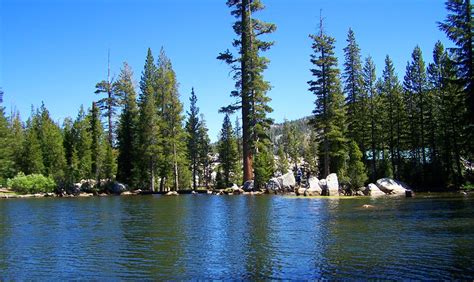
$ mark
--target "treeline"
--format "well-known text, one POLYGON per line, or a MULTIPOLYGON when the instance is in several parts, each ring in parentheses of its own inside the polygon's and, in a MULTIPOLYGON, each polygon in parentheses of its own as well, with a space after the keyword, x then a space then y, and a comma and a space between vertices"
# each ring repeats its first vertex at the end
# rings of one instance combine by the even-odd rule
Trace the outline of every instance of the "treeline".
POLYGON ((40 174, 53 178, 59 189, 66 189, 76 182, 85 179, 94 179, 99 183, 117 181, 124 183, 135 189, 166 190, 189 189, 192 184, 195 189, 199 186, 209 186, 211 179, 211 146, 204 117, 200 114, 194 89, 190 99, 191 105, 186 122, 182 105, 179 99, 178 84, 171 62, 162 49, 156 62, 149 48, 139 85, 140 93, 136 94, 132 70, 125 62, 117 79, 113 81, 108 78, 96 84, 96 93, 102 97, 86 110, 81 106, 76 118, 66 118, 61 125, 53 121, 45 105, 33 110, 28 120, 23 124, 18 113, 14 112, 7 118, 4 108, 0 108, 0 184, 5 185, 7 180, 18 174, 40 174), (105 117, 105 129, 102 121, 105 117))
MULTIPOLYGON (((272 46, 273 42, 262 41, 257 37, 271 33, 277 28, 273 24, 265 23, 253 16, 265 7, 260 0, 236 0, 227 2, 237 20, 233 29, 239 37, 233 41, 237 51, 237 56, 228 50, 217 57, 230 65, 237 85, 231 96, 238 98, 236 103, 223 108, 223 112, 232 113, 240 109, 243 119, 243 181, 254 179, 258 189, 275 172, 285 173, 288 169, 302 165, 312 174, 324 178, 330 173, 337 173, 342 184, 349 189, 355 189, 383 177, 394 177, 418 188, 430 188, 459 187, 467 181, 472 181, 473 133, 474 110, 472 65, 472 5, 467 0, 452 0, 445 2, 449 15, 439 26, 457 46, 448 50, 438 41, 433 49, 433 63, 426 65, 420 48, 416 46, 408 63, 403 80, 399 80, 390 57, 386 55, 382 77, 377 78, 375 64, 370 56, 363 59, 353 30, 349 29, 344 50, 343 71, 339 69, 335 51, 335 39, 326 33, 321 19, 318 34, 311 35, 313 52, 311 58, 313 79, 308 82, 310 91, 316 96, 315 107, 311 121, 312 133, 304 135, 296 124, 285 123, 280 136, 275 136, 275 131, 269 130, 272 120, 265 115, 273 110, 268 105, 270 99, 266 94, 270 86, 263 78, 262 74, 270 62, 260 54, 272 46), (270 152, 278 154, 276 165, 268 156, 270 152)), ((229 166, 223 175, 232 175, 236 168, 229 166)))
POLYGON ((309 81, 310 90, 317 97, 312 124, 317 134, 319 174, 324 177, 336 171, 344 183, 354 188, 368 181, 373 182, 382 177, 393 177, 405 181, 418 188, 438 188, 450 186, 458 187, 467 180, 473 179, 471 169, 473 153, 473 128, 472 23, 472 6, 469 1, 451 0, 446 3, 449 14, 445 22, 439 23, 440 27, 457 46, 448 50, 438 41, 433 48, 433 63, 426 65, 420 48, 416 46, 407 65, 403 81, 398 80, 391 58, 387 55, 383 69, 382 77, 377 78, 375 64, 370 56, 362 60, 354 32, 350 29, 347 35, 342 74, 338 67, 338 60, 334 54, 335 39, 326 33, 321 19, 318 34, 310 35, 313 41, 311 59, 313 80, 309 81))
POLYGON ((370 56, 363 59, 353 31, 349 29, 344 50, 343 71, 339 69, 334 49, 335 39, 327 34, 321 20, 318 34, 309 35, 312 41, 310 92, 315 95, 315 108, 309 122, 312 129, 309 135, 301 132, 305 127, 297 123, 284 123, 279 139, 271 129, 273 121, 267 116, 272 110, 267 92, 272 87, 262 76, 270 61, 261 54, 273 47, 273 41, 262 40, 276 30, 276 26, 253 17, 265 7, 260 0, 228 0, 227 4, 236 20, 233 27, 237 37, 232 44, 236 52, 226 50, 216 57, 229 65, 235 81, 235 89, 230 93, 237 101, 220 109, 226 114, 216 149, 218 165, 214 167, 214 160, 204 118, 199 112, 196 93, 192 90, 189 110, 186 118, 179 98, 178 83, 170 59, 161 51, 156 61, 149 49, 136 94, 131 68, 125 63, 117 80, 108 78, 96 84, 96 92, 101 97, 86 110, 81 107, 76 119, 66 118, 61 126, 52 120, 45 106, 33 110, 28 120, 24 124, 16 112, 7 117, 0 107, 0 184, 20 173, 45 175, 54 179, 59 187, 67 187, 82 179, 120 181, 134 188, 165 191, 212 185, 223 188, 242 182, 261 190, 274 174, 304 164, 310 174, 325 177, 330 173, 337 173, 342 184, 349 189, 356 189, 381 177, 394 177, 418 188, 458 187, 472 179, 472 161, 474 149, 474 115, 472 45, 472 6, 469 0, 449 0, 446 4, 449 15, 439 26, 456 45, 448 50, 438 41, 433 49, 433 63, 426 65, 420 48, 416 45, 407 64, 403 81, 399 80, 390 57, 386 57, 381 78, 376 76, 376 66, 370 56), (238 118, 233 126, 229 115, 241 111, 242 126, 238 118), (216 172, 215 182, 211 175, 216 172), (105 118, 105 129, 101 118, 105 118))

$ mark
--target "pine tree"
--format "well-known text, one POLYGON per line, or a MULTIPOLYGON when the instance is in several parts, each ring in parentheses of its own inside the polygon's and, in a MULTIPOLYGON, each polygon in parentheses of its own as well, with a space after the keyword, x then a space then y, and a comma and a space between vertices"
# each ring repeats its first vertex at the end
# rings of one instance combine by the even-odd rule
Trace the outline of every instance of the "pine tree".
POLYGON ((140 159, 138 163, 139 167, 140 177, 142 180, 141 187, 150 189, 151 191, 155 191, 155 177, 159 171, 160 161, 160 157, 162 153, 162 137, 160 134, 160 119, 156 105, 155 91, 157 76, 157 69, 154 63, 154 59, 151 50, 148 49, 147 57, 141 79, 140 84, 141 93, 139 99, 139 110, 138 135, 140 159))
POLYGON ((198 159, 199 177, 200 185, 203 185, 208 188, 211 180, 212 169, 211 165, 212 161, 210 155, 212 151, 210 139, 208 135, 208 129, 206 125, 206 122, 203 115, 201 114, 199 126, 198 131, 198 159))
POLYGON ((462 181, 462 166, 460 160, 460 156, 463 140, 465 138, 462 126, 465 117, 464 94, 459 84, 455 82, 457 75, 454 63, 450 59, 441 42, 437 42, 433 52, 433 61, 428 68, 428 77, 430 84, 430 91, 433 95, 433 114, 436 125, 435 140, 438 153, 437 160, 440 162, 439 175, 444 186, 455 186, 459 187, 462 181))
POLYGON ((344 97, 341 90, 341 85, 339 77, 339 70, 337 67, 337 59, 334 54, 334 47, 335 39, 325 34, 323 28, 323 23, 321 18, 320 25, 320 31, 318 35, 309 35, 313 41, 312 48, 314 53, 311 56, 311 63, 315 66, 311 70, 314 80, 307 82, 310 86, 309 90, 316 96, 316 107, 313 112, 314 116, 311 122, 315 131, 319 133, 318 144, 320 151, 320 166, 322 177, 326 177, 330 172, 343 173, 346 152, 346 140, 344 136, 345 128, 345 120, 344 97))
POLYGON ((311 175, 318 175, 318 155, 319 153, 318 148, 317 137, 314 131, 312 131, 309 137, 306 148, 305 149, 305 154, 304 158, 309 170, 311 175))
POLYGON ((267 42, 258 38, 276 31, 276 26, 253 18, 251 15, 265 8, 260 0, 228 0, 227 5, 234 9, 231 13, 237 20, 233 27, 235 32, 239 38, 234 40, 233 44, 238 50, 239 56, 234 56, 228 49, 226 52, 219 54, 218 59, 222 60, 231 66, 236 82, 236 88, 230 96, 237 97, 241 100, 235 104, 224 108, 223 111, 230 113, 241 109, 242 115, 242 132, 243 138, 242 147, 243 159, 244 181, 253 180, 253 156, 258 150, 258 142, 268 138, 266 132, 273 121, 265 116, 273 110, 268 105, 270 98, 266 96, 266 92, 270 89, 270 85, 263 77, 263 72, 268 66, 269 60, 264 57, 260 56, 260 52, 267 51, 273 44, 273 42, 267 42))
POLYGON ((96 89, 95 93, 101 95, 99 94, 104 94, 107 96, 97 101, 97 105, 101 110, 104 116, 107 117, 107 124, 108 140, 109 144, 113 145, 114 139, 114 129, 113 120, 120 102, 120 100, 114 88, 114 83, 110 76, 110 51, 108 54, 108 65, 107 80, 103 80, 96 84, 96 89))
POLYGON ((196 96, 193 88, 191 92, 190 103, 190 108, 188 112, 188 119, 186 123, 187 139, 187 144, 188 158, 190 162, 190 170, 192 171, 193 189, 196 190, 197 188, 197 181, 199 161, 199 133, 200 121, 198 116, 199 114, 199 107, 197 107, 197 96, 196 96))
POLYGON ((277 170, 282 174, 284 174, 288 172, 289 166, 287 158, 282 146, 279 146, 277 153, 278 161, 277 166, 277 170))
POLYGON ((178 188, 188 188, 190 184, 188 181, 190 177, 186 157, 187 153, 186 142, 186 135, 182 124, 184 118, 183 113, 183 107, 179 99, 178 84, 170 59, 166 55, 162 47, 158 61, 157 78, 156 90, 157 95, 156 104, 162 121, 161 130, 163 149, 163 160, 161 168, 161 176, 163 180, 172 177, 171 186, 173 190, 178 190, 178 188))
POLYGON ((367 96, 363 88, 363 76, 360 49, 356 41, 354 32, 349 28, 347 40, 346 39, 347 45, 344 49, 345 58, 343 75, 344 81, 344 91, 346 95, 347 123, 348 130, 347 133, 347 138, 356 141, 363 154, 363 159, 366 160, 366 152, 369 146, 368 141, 370 134, 367 129, 369 128, 368 114, 367 96))
POLYGON ((348 147, 348 155, 349 157, 347 167, 347 175, 349 180, 349 184, 350 188, 355 189, 359 189, 357 188, 363 187, 368 179, 365 166, 362 160, 362 153, 358 147, 356 141, 350 141, 348 147))
POLYGON ((237 156, 237 144, 236 140, 230 119, 228 114, 226 114, 222 127, 219 140, 218 147, 219 159, 220 165, 222 169, 222 177, 225 188, 232 186, 233 180, 233 176, 236 170, 237 156))
POLYGON ((15 175, 21 171, 21 162, 24 138, 25 138, 24 133, 24 127, 22 122, 18 111, 13 111, 10 117, 10 126, 12 137, 14 141, 11 145, 13 151, 13 155, 15 175))
POLYGON ((375 65, 371 57, 366 58, 363 70, 363 87, 366 94, 369 100, 369 111, 368 115, 369 117, 370 139, 371 161, 371 181, 375 182, 377 177, 377 162, 378 154, 377 150, 378 140, 377 123, 378 117, 376 114, 377 102, 376 91, 376 74, 375 65))
POLYGON ((91 173, 95 180, 100 184, 100 178, 102 174, 103 152, 102 140, 103 130, 102 125, 100 119, 100 109, 94 101, 90 110, 88 121, 89 119, 89 128, 91 139, 91 173))
MULTIPOLYGON (((65 179, 66 183, 70 186, 78 180, 80 179, 78 168, 79 164, 79 159, 78 161, 75 143, 75 138, 73 128, 73 122, 71 118, 67 116, 63 123, 63 144, 65 153, 66 165, 66 175, 65 179)), ((90 165, 89 170, 90 172, 90 165)))
POLYGON ((473 38, 473 33, 474 23, 472 15, 473 7, 470 0, 447 0, 446 7, 449 13, 445 21, 439 24, 440 29, 446 33, 447 37, 455 43, 456 47, 450 49, 453 60, 456 63, 457 77, 454 78, 460 86, 464 93, 465 97, 466 105, 468 109, 464 123, 467 141, 465 146, 468 156, 471 160, 474 156, 474 145, 472 141, 474 138, 474 89, 473 38))
POLYGON ((121 97, 123 108, 119 120, 117 134, 117 145, 118 149, 117 166, 117 180, 132 186, 135 187, 139 184, 139 171, 138 160, 139 156, 138 131, 138 123, 139 115, 136 98, 136 94, 133 81, 133 73, 126 61, 123 65, 120 75, 114 86, 119 97, 121 97))
POLYGON ((42 153, 44 166, 43 171, 44 175, 53 177, 57 183, 61 183, 64 179, 65 173, 66 163, 63 144, 63 138, 62 133, 58 125, 54 123, 50 116, 49 112, 46 108, 43 103, 37 115, 38 122, 35 124, 42 153))
POLYGON ((11 145, 14 142, 11 130, 10 130, 7 118, 5 115, 3 107, 0 107, 0 187, 5 183, 6 179, 10 178, 14 176, 14 153, 13 149, 11 145))
POLYGON ((26 175, 35 173, 38 174, 42 173, 44 169, 43 160, 43 154, 41 148, 41 146, 36 128, 36 124, 39 120, 32 115, 28 120, 26 124, 25 135, 22 148, 21 161, 21 171, 25 173, 26 175))
POLYGON ((273 150, 270 144, 259 143, 259 147, 255 156, 255 163, 254 170, 255 176, 254 189, 259 190, 265 189, 267 181, 274 175, 275 169, 275 165, 274 161, 273 150))
POLYGON ((81 106, 77 117, 73 124, 72 131, 73 143, 75 156, 73 155, 71 156, 77 158, 77 179, 89 179, 95 177, 91 171, 92 154, 91 147, 91 134, 89 128, 90 126, 89 121, 82 106, 81 106))
MULTIPOLYGON (((413 168, 413 173, 421 173, 420 185, 424 183, 424 172, 427 161, 427 151, 428 145, 426 141, 426 124, 428 108, 427 87, 426 69, 421 50, 417 45, 412 54, 412 61, 407 66, 406 74, 404 78, 405 102, 408 115, 410 134, 409 145, 413 168)), ((416 174, 411 177, 415 178, 416 174)))
POLYGON ((300 150, 302 143, 303 136, 297 129, 295 125, 289 123, 286 119, 283 125, 283 135, 282 135, 284 150, 286 152, 293 163, 293 167, 296 169, 298 167, 299 159, 301 155, 301 150, 300 150))
POLYGON ((396 178, 400 178, 401 155, 402 148, 401 147, 402 129, 405 125, 403 123, 404 117, 404 112, 402 96, 402 89, 394 68, 393 63, 388 54, 385 59, 385 66, 383 72, 383 82, 381 91, 383 108, 387 113, 386 119, 383 122, 383 127, 388 133, 386 137, 388 141, 388 147, 391 164, 394 171, 394 175, 396 178))

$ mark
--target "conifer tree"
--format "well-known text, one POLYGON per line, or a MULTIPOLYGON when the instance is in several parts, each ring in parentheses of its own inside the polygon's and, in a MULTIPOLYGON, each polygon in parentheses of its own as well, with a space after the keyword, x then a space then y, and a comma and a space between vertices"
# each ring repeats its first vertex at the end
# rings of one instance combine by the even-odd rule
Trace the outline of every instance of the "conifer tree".
POLYGON ((63 144, 63 138, 62 133, 58 125, 54 123, 50 116, 49 112, 43 103, 36 117, 37 121, 36 126, 38 137, 42 152, 44 166, 43 171, 44 175, 53 177, 57 183, 61 183, 64 179, 64 170, 66 167, 66 163, 63 144))
POLYGON ((255 176, 254 189, 259 190, 265 189, 266 184, 269 179, 274 175, 275 169, 275 165, 274 161, 273 150, 270 144, 266 143, 260 143, 256 154, 255 155, 255 163, 254 170, 255 176))
POLYGON ((6 179, 10 178, 14 176, 14 152, 11 144, 14 143, 12 137, 12 133, 10 129, 9 124, 4 112, 4 108, 0 106, 0 186, 2 186, 6 180, 6 179))
POLYGON ((100 183, 100 178, 102 174, 102 169, 103 151, 102 140, 103 130, 102 125, 100 119, 100 109, 94 101, 90 110, 88 121, 89 119, 89 128, 91 139, 91 173, 92 177, 100 183))
POLYGON ((186 135, 182 124, 184 119, 183 112, 183 106, 179 99, 178 84, 170 59, 166 55, 162 47, 158 61, 156 92, 157 93, 156 104, 162 121, 160 130, 161 130, 163 153, 163 160, 161 168, 161 175, 162 179, 171 178, 172 182, 170 183, 173 190, 178 190, 178 188, 188 188, 190 184, 188 181, 190 177, 186 157, 187 153, 186 142, 186 135))
POLYGON ((34 173, 38 174, 42 173, 44 169, 43 158, 43 154, 41 148, 41 146, 36 128, 36 124, 39 120, 32 115, 28 120, 26 124, 25 135, 23 142, 21 158, 21 171, 28 175, 34 173))
MULTIPOLYGON (((428 106, 426 69, 421 50, 417 45, 412 54, 412 61, 408 63, 404 80, 405 102, 408 115, 408 121, 410 130, 409 145, 413 168, 412 172, 417 173, 421 173, 421 183, 424 183, 424 171, 427 161, 426 125, 428 106)), ((413 178, 417 176, 414 173, 413 178)))
POLYGON ((147 57, 141 79, 140 84, 141 93, 139 99, 139 110, 138 135, 140 159, 139 163, 140 179, 142 179, 141 187, 150 189, 151 191, 155 191, 156 176, 159 171, 162 151, 162 137, 160 134, 160 124, 161 120, 158 114, 156 103, 156 95, 155 90, 157 78, 157 71, 151 49, 148 49, 147 57))
POLYGON ((212 159, 211 161, 210 153, 212 152, 211 143, 210 139, 208 135, 208 129, 206 125, 206 122, 203 115, 201 114, 199 126, 198 131, 198 159, 199 177, 200 185, 204 185, 206 188, 210 185, 212 169, 211 165, 212 159))
MULTIPOLYGON (((63 143, 65 155, 66 163, 66 175, 65 180, 68 185, 71 185, 80 179, 78 168, 79 163, 78 159, 75 145, 75 141, 73 129, 73 122, 71 118, 67 116, 63 123, 63 143)), ((88 169, 90 172, 90 165, 88 169)))
POLYGON ((383 108, 387 113, 387 117, 382 127, 389 132, 386 136, 388 141, 389 153, 391 164, 394 171, 394 176, 399 179, 400 178, 401 154, 402 149, 401 147, 402 131, 404 126, 403 121, 405 120, 402 96, 402 89, 394 68, 393 63, 388 54, 385 59, 385 66, 383 72, 383 82, 381 91, 383 99, 383 108))
POLYGON ((369 122, 367 118, 369 116, 367 100, 367 96, 363 88, 363 83, 362 64, 361 60, 360 49, 356 41, 354 32, 349 28, 347 40, 346 39, 347 45, 344 49, 345 58, 344 65, 344 71, 342 76, 344 80, 344 91, 346 95, 347 123, 347 138, 354 140, 362 150, 363 158, 366 161, 366 151, 369 146, 368 141, 370 134, 367 129, 369 128, 369 122))
POLYGON ((378 134, 377 129, 378 117, 376 113, 377 103, 376 74, 375 65, 371 57, 366 58, 363 70, 363 87, 366 94, 369 99, 369 111, 368 115, 369 117, 370 139, 371 161, 371 180, 375 182, 377 177, 377 162, 378 154, 377 150, 378 140, 378 134))
POLYGON ((233 176, 236 170, 237 156, 237 144, 236 140, 230 119, 228 114, 226 114, 223 123, 221 131, 218 145, 218 149, 220 165, 222 170, 221 172, 224 186, 227 188, 232 186, 233 180, 233 176))
POLYGON ((76 154, 71 156, 77 158, 77 180, 94 178, 91 172, 92 153, 91 148, 91 133, 89 129, 90 125, 82 105, 81 106, 78 115, 76 119, 73 124, 72 131, 72 142, 74 147, 73 152, 76 154))
POLYGON ((282 174, 284 174, 288 172, 289 166, 287 158, 282 146, 279 146, 277 153, 278 161, 277 166, 277 170, 282 174))
POLYGON ((114 88, 114 84, 113 80, 110 76, 110 51, 108 54, 108 63, 107 80, 103 80, 96 84, 96 89, 95 93, 100 95, 105 94, 106 96, 98 101, 97 105, 101 110, 103 114, 107 119, 107 124, 108 142, 113 146, 114 138, 114 131, 113 120, 120 102, 120 100, 114 88))
POLYGON ((433 61, 428 68, 428 77, 430 84, 430 91, 433 95, 433 115, 436 122, 435 142, 438 149, 437 158, 440 164, 439 172, 440 180, 444 185, 450 187, 455 186, 459 187, 462 181, 462 166, 460 160, 460 155, 463 144, 464 134, 463 127, 465 116, 465 105, 464 95, 462 88, 456 81, 457 75, 455 65, 451 60, 443 45, 438 41, 434 47, 433 56, 433 61))
POLYGON ((134 187, 138 186, 139 180, 139 170, 138 161, 139 157, 138 130, 138 123, 139 115, 136 98, 137 99, 133 81, 133 73, 129 65, 125 62, 123 65, 121 72, 114 86, 119 97, 121 97, 123 108, 119 120, 117 132, 117 145, 118 149, 117 166, 117 180, 125 183, 134 187))
POLYGON ((314 53, 311 56, 311 63, 315 66, 311 71, 314 79, 308 82, 310 91, 316 96, 316 107, 313 112, 314 116, 311 122, 315 131, 319 133, 318 146, 320 149, 320 168, 322 177, 326 177, 330 172, 343 173, 345 158, 347 152, 346 145, 346 140, 344 136, 345 128, 345 120, 344 97, 341 90, 341 85, 339 77, 339 70, 337 67, 337 59, 334 54, 334 47, 335 39, 324 33, 322 18, 320 21, 319 34, 309 36, 313 41, 312 48, 314 53))
POLYGON ((191 92, 190 103, 190 108, 188 112, 188 119, 186 123, 187 139, 187 144, 188 158, 190 162, 190 170, 192 171, 193 189, 196 190, 197 188, 197 181, 199 166, 199 143, 200 135, 199 127, 200 129, 199 111, 199 107, 197 107, 197 96, 196 96, 193 88, 191 92))
POLYGON ((260 56, 260 52, 267 51, 273 44, 273 42, 262 41, 259 37, 275 32, 276 26, 256 19, 251 16, 265 7, 260 0, 228 0, 227 5, 234 9, 231 13, 237 20, 233 27, 238 39, 234 40, 233 44, 238 50, 239 56, 235 56, 228 49, 226 52, 219 54, 218 59, 222 60, 231 66, 236 82, 236 90, 232 91, 231 96, 239 98, 238 102, 222 109, 225 112, 234 112, 241 109, 242 115, 242 132, 243 138, 242 145, 244 181, 252 180, 254 178, 253 171, 253 156, 258 150, 258 142, 268 138, 266 132, 273 121, 265 116, 273 110, 268 105, 270 98, 266 96, 266 92, 270 89, 270 85, 263 77, 263 72, 268 66, 269 60, 264 57, 260 56))
POLYGON ((450 48, 452 58, 456 65, 457 75, 455 79, 460 86, 464 93, 466 104, 468 110, 464 122, 467 142, 465 146, 468 156, 471 160, 474 156, 474 145, 472 141, 474 138, 474 65, 473 61, 474 57, 473 40, 473 33, 474 23, 472 15, 473 7, 470 0, 447 0, 446 7, 449 13, 444 22, 438 23, 441 30, 445 32, 448 38, 456 44, 456 48, 450 48))
POLYGON ((24 138, 24 127, 22 122, 18 111, 13 111, 10 117, 10 127, 13 141, 11 145, 13 151, 13 155, 14 165, 15 174, 21 171, 21 163, 24 138))
POLYGON ((350 188, 355 189, 359 189, 357 188, 363 187, 368 179, 365 166, 362 160, 362 153, 358 147, 356 141, 349 141, 348 150, 348 154, 347 175, 349 180, 349 184, 350 188))

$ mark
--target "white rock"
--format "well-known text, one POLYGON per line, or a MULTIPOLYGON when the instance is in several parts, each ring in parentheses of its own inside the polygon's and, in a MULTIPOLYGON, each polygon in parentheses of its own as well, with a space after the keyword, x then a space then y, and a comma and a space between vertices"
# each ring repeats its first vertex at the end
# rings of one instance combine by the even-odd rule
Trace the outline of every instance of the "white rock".
POLYGON ((330 174, 326 177, 327 188, 330 196, 335 196, 339 195, 339 185, 337 175, 334 173, 330 174))
POLYGON ((387 195, 385 193, 378 188, 375 184, 371 183, 370 183, 364 192, 364 194, 368 195, 369 196, 375 197, 387 195))
POLYGON ((405 193, 406 189, 396 181, 392 179, 388 178, 383 178, 376 181, 376 186, 381 190, 387 194, 396 194, 405 195, 405 193))

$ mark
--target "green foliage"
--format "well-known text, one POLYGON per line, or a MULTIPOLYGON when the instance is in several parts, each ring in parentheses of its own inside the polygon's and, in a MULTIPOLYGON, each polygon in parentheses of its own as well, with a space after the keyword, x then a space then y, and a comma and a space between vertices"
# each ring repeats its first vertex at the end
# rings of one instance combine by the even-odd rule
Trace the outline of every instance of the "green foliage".
POLYGON ((470 0, 449 0, 445 2, 448 14, 444 22, 439 23, 440 29, 446 33, 447 37, 455 43, 456 47, 449 49, 456 72, 456 75, 453 80, 458 84, 463 95, 463 101, 467 108, 463 120, 463 130, 466 137, 466 143, 462 146, 464 152, 471 161, 474 159, 474 142, 471 141, 474 139, 474 62, 473 34, 474 23, 472 15, 474 8, 470 0))
POLYGON ((187 142, 187 146, 188 158, 190 162, 190 169, 192 172, 192 177, 193 189, 196 190, 198 185, 197 180, 198 173, 199 167, 199 154, 200 128, 199 111, 199 107, 197 107, 197 97, 195 93, 193 88, 191 92, 190 103, 190 109, 187 113, 188 115, 188 119, 186 122, 187 142))
POLYGON ((56 183, 52 177, 46 177, 41 174, 34 174, 26 175, 22 173, 18 173, 14 178, 7 180, 7 186, 11 188, 15 191, 22 194, 46 193, 53 192, 56 187, 56 183))
POLYGON ((222 182, 226 188, 232 186, 234 179, 233 177, 237 169, 237 143, 229 116, 230 115, 226 114, 222 127, 219 140, 218 147, 220 166, 222 170, 221 174, 222 182))
POLYGON ((283 150, 283 148, 284 147, 280 146, 277 152, 278 160, 277 165, 277 169, 281 174, 285 174, 288 171, 289 167, 288 161, 286 155, 283 150))
POLYGON ((254 184, 256 189, 265 189, 265 186, 269 179, 274 175, 275 169, 274 157, 271 149, 260 145, 258 152, 255 156, 255 180, 254 184))
POLYGON ((323 24, 321 19, 319 35, 309 35, 313 41, 312 48, 314 53, 311 56, 311 63, 315 66, 311 71, 314 79, 308 82, 310 91, 316 96, 315 109, 313 112, 314 116, 311 122, 315 131, 319 133, 318 137, 318 146, 320 149, 320 167, 322 177, 326 177, 330 172, 334 172, 340 175, 345 165, 345 160, 347 152, 345 134, 346 129, 345 118, 344 97, 342 93, 337 64, 337 59, 334 53, 334 47, 335 39, 327 35, 323 31, 323 24))
POLYGON ((232 91, 231 96, 240 98, 238 102, 222 109, 223 112, 232 113, 240 109, 242 112, 242 147, 244 174, 244 181, 252 179, 252 165, 253 155, 257 149, 259 140, 264 142, 268 137, 267 133, 273 121, 266 115, 273 111, 268 104, 271 99, 265 94, 270 88, 269 82, 265 81, 263 75, 264 70, 268 68, 269 60, 259 54, 268 50, 274 43, 265 41, 260 38, 277 30, 274 24, 264 22, 260 20, 252 18, 252 15, 265 8, 260 0, 235 0, 231 1, 227 1, 227 5, 234 9, 231 13, 237 20, 234 24, 233 28, 239 38, 235 40, 233 44, 237 49, 239 55, 235 56, 229 50, 219 54, 218 58, 231 66, 236 81, 235 86, 236 90, 232 91))
POLYGON ((118 80, 115 83, 114 87, 116 90, 118 96, 121 97, 121 104, 123 105, 123 109, 119 119, 117 134, 117 145, 118 149, 117 164, 117 180, 133 187, 136 187, 139 183, 138 162, 139 158, 138 129, 139 112, 137 106, 136 95, 133 83, 133 72, 127 63, 124 63, 118 80))
MULTIPOLYGON (((198 131, 198 176, 200 183, 198 184, 208 187, 211 181, 212 166, 211 168, 212 161, 210 155, 212 152, 212 148, 210 143, 210 139, 208 135, 208 129, 206 125, 206 122, 202 113, 201 116, 198 131)), ((238 174, 239 170, 237 170, 236 176, 238 179, 238 174)))
POLYGON ((362 153, 359 148, 355 141, 350 141, 348 146, 349 154, 349 158, 347 166, 347 175, 349 182, 350 188, 355 189, 363 187, 368 179, 365 166, 362 160, 362 153))
POLYGON ((14 155, 14 151, 11 145, 14 142, 12 132, 10 128, 6 117, 5 116, 3 107, 0 107, 0 187, 6 179, 14 175, 14 162, 15 164, 14 155))

